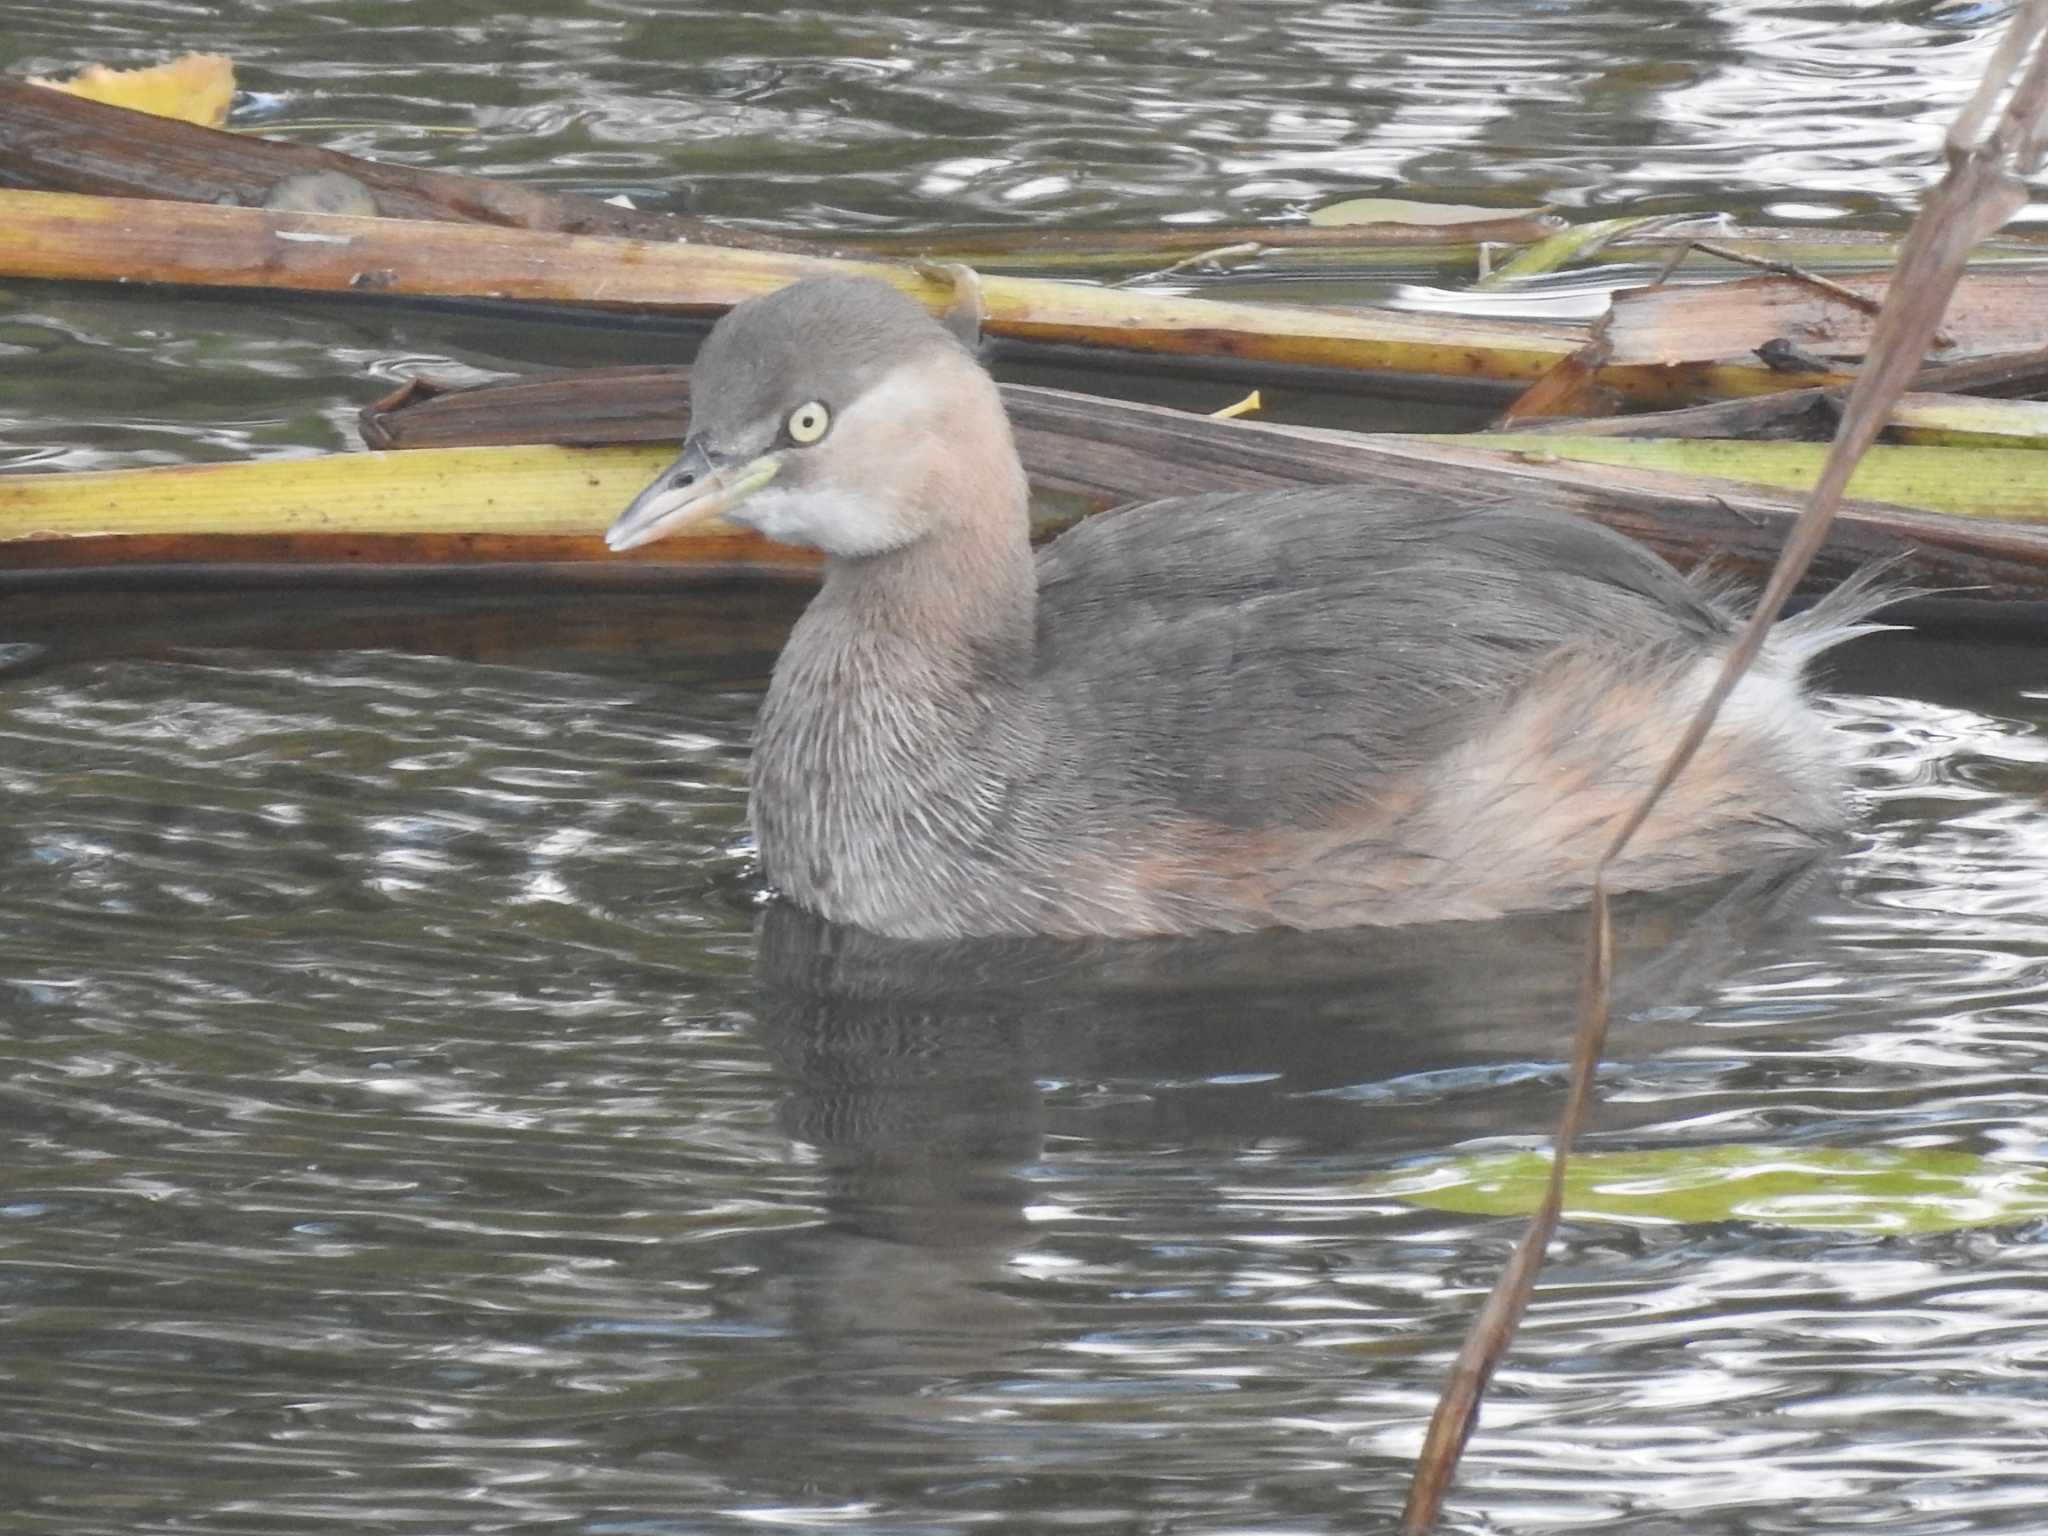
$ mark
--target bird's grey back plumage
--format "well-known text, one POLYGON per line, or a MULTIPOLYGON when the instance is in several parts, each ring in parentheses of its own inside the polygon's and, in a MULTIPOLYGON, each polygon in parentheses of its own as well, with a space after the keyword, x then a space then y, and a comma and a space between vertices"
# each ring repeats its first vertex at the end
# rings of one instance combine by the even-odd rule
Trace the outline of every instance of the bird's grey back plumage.
POLYGON ((1101 758, 1131 767, 1124 794, 1169 802, 1224 825, 1253 826, 1318 814, 1355 797, 1360 785, 1425 765, 1465 736, 1563 649, 1591 646, 1633 668, 1676 667, 1728 641, 1737 616, 1639 546, 1594 524, 1554 515, 1412 498, 1397 509, 1374 505, 1353 487, 1206 495, 1094 518, 1040 555, 1039 681, 1073 738, 1097 742, 1101 758))

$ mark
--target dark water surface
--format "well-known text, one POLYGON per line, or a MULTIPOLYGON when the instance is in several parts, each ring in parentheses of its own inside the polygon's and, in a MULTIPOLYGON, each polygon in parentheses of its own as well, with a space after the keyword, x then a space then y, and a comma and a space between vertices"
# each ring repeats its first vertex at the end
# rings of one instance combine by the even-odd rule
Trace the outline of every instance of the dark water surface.
MULTIPOLYGON (((0 638, 52 644, 0 687, 0 1532, 1339 1531, 1385 1529, 1449 1352, 1516 1225, 1414 1211, 1366 1191, 1370 1176, 1421 1156, 1543 1135, 1556 1104, 1574 926, 1547 920, 1402 933, 1105 946, 1007 944, 919 957, 760 907, 742 823, 745 738, 767 662, 756 639, 720 656, 670 637, 661 601, 584 598, 390 616, 356 601, 245 596, 169 621, 117 597, 57 621, 15 605, 0 638)), ((941 4, 868 11, 624 4, 0 4, 0 69, 51 70, 193 46, 235 54, 262 121, 365 152, 697 207, 778 228, 1268 218, 1337 193, 1393 190, 1614 212, 1706 207, 1768 220, 1890 219, 1906 206, 2004 8, 1969 4, 941 4)), ((1451 1527, 1463 1531, 2037 1533, 2048 1498, 2048 1255, 2038 1223, 1934 1237, 1818 1236, 1763 1224, 1571 1226, 1468 1460, 1451 1527)), ((1867 836, 1810 890, 1644 903, 1629 918, 1636 980, 1607 1079, 1601 1146, 1955 1147, 2030 1169, 2044 1162, 2048 721, 2038 649, 1881 638, 1844 655, 1830 715, 1859 748, 1867 836)), ((0 466, 103 467, 345 447, 353 409, 401 375, 671 356, 674 341, 592 327, 339 305, 187 300, 22 284, 0 287, 0 466)), ((772 634, 788 595, 724 593, 719 613, 772 634)))

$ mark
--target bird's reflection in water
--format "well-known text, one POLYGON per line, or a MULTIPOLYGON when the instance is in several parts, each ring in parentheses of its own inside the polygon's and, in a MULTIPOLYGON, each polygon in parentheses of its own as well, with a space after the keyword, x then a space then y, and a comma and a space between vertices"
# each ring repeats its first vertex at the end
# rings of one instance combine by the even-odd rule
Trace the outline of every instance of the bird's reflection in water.
MULTIPOLYGON (((763 914, 757 965, 757 1026, 788 1084, 782 1124, 823 1163, 832 1220, 805 1268, 819 1284, 804 1312, 845 1346, 865 1337, 908 1370, 919 1347, 1030 1331, 1004 1281, 1033 1240, 1030 1212, 1054 1194, 1085 1203, 1136 1168, 1197 1170, 1258 1146, 1299 1158, 1304 1182, 1321 1170, 1363 1171, 1480 1136, 1548 1134, 1558 1107, 1583 951, 1583 913, 1415 928, 1124 941, 988 940, 934 945, 881 939, 777 904, 763 914)), ((1810 866, 1724 888, 1633 899, 1617 907, 1614 1058, 1637 1064, 1701 1039, 1696 1016, 1722 977, 1787 937, 1829 890, 1821 868, 1810 866)), ((1626 1126, 1630 1105, 1603 1111, 1603 1128, 1626 1126)))

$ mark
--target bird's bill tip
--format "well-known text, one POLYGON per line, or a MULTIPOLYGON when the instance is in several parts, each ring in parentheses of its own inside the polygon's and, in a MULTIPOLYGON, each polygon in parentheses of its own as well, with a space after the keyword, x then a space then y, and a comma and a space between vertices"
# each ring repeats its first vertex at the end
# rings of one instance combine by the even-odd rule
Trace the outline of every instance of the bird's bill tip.
POLYGON ((738 464, 714 466, 702 450, 692 447, 672 466, 648 486, 616 517, 603 536, 610 551, 624 552, 672 535, 683 529, 726 514, 748 496, 773 480, 780 464, 772 453, 738 464))

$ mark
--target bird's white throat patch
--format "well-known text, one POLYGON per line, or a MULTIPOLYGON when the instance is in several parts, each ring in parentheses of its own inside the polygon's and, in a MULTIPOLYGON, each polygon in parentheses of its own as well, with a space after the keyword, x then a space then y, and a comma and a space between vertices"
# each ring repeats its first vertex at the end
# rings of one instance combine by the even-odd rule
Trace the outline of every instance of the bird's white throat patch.
POLYGON ((750 496, 732 516, 774 541, 817 549, 831 556, 854 558, 882 553, 906 542, 909 536, 897 507, 884 489, 815 484, 794 488, 772 485, 750 496))

